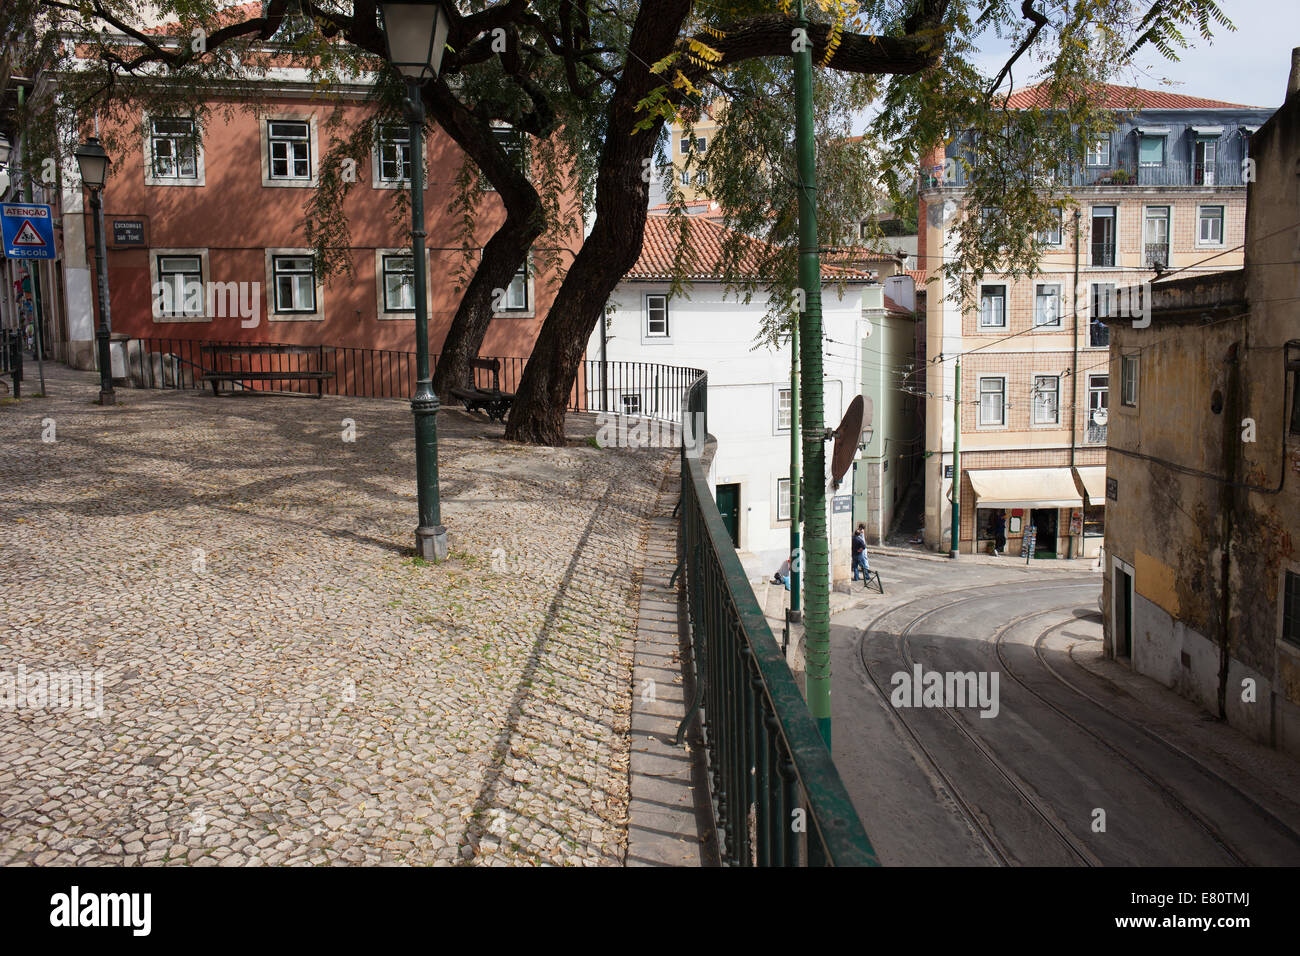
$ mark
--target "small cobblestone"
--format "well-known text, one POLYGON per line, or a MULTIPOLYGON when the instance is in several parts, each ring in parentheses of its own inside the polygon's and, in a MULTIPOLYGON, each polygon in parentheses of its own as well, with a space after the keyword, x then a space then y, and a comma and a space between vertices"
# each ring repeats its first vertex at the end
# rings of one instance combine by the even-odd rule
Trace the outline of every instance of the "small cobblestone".
POLYGON ((656 490, 675 458, 670 448, 633 451, 588 447, 591 419, 571 418, 569 448, 535 448, 503 442, 501 427, 453 408, 438 416, 442 514, 453 548, 449 562, 429 567, 411 557, 416 504, 410 411, 406 402, 352 399, 222 398, 199 393, 120 390, 117 408, 95 406, 96 376, 50 365, 46 371, 50 396, 0 405, 0 671, 88 675, 100 694, 87 707, 0 708, 0 865, 25 861, 46 865, 314 865, 347 863, 620 865, 626 843, 631 665, 640 560, 656 490), (357 440, 344 442, 342 419, 354 420, 357 440))

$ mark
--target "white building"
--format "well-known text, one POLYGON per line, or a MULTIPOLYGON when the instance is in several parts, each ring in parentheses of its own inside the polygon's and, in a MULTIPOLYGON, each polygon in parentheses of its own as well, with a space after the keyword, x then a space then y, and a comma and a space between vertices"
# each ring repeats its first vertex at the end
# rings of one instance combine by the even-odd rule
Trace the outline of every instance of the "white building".
MULTIPOLYGON (((709 474, 710 486, 751 578, 769 577, 789 552, 790 396, 791 356, 788 342, 779 348, 754 345, 767 309, 767 294, 755 293, 747 304, 740 295, 728 294, 717 270, 701 269, 685 294, 670 294, 670 277, 679 228, 668 217, 650 216, 641 257, 616 290, 606 322, 607 361, 646 362, 701 368, 708 371, 708 430, 718 441, 709 474)), ((826 427, 835 428, 862 385, 862 348, 867 328, 863 305, 874 315, 883 301, 883 288, 859 272, 824 266, 823 312, 826 427)), ((865 517, 854 515, 851 474, 834 494, 846 510, 834 513, 832 568, 836 580, 849 574, 848 544, 853 523, 865 517)), ((695 248, 686 262, 717 263, 726 228, 703 217, 689 217, 687 236, 695 248)), ((638 384, 619 390, 616 374, 611 371, 611 411, 650 412, 638 384)), ((588 358, 601 359, 601 334, 598 327, 588 345, 588 358)))

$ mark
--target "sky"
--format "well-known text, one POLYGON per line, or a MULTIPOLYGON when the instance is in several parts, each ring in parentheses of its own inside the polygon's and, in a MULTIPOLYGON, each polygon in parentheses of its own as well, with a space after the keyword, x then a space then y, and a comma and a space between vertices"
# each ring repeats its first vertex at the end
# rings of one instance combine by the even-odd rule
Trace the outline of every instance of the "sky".
MULTIPOLYGON (((1139 73, 1134 85, 1251 106, 1277 108, 1284 98, 1292 48, 1300 45, 1300 4, 1292 0, 1220 0, 1220 7, 1238 29, 1229 33, 1216 26, 1210 42, 1195 37, 1177 62, 1168 61, 1153 49, 1146 48, 1135 57, 1139 73)), ((1009 44, 999 43, 985 47, 977 63, 991 74, 1001 67, 1009 52, 1009 44)), ((1016 87, 1023 85, 1020 73, 1028 76, 1029 70, 1016 70, 1016 87)))

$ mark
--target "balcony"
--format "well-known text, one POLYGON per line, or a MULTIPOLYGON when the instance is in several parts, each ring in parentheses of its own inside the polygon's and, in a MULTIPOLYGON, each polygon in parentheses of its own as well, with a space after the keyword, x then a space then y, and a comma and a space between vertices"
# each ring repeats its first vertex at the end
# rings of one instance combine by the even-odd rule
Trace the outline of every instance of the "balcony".
POLYGON ((1114 242, 1091 242, 1089 265, 1100 267, 1115 267, 1116 250, 1114 242))
MULTIPOLYGON (((1062 168, 1049 175, 1035 173, 1037 179, 1046 189, 1055 184, 1058 188, 1115 187, 1239 187, 1245 185, 1241 165, 1235 162, 1207 163, 1169 161, 1160 165, 1144 166, 1130 160, 1124 160, 1104 167, 1062 168)), ((952 182, 944 182, 944 166, 928 167, 919 173, 919 188, 923 191, 943 186, 963 187, 969 184, 965 170, 959 163, 948 169, 953 175, 952 182)))
POLYGON ((1147 268, 1167 268, 1169 261, 1169 242, 1146 242, 1143 248, 1143 265, 1147 268))

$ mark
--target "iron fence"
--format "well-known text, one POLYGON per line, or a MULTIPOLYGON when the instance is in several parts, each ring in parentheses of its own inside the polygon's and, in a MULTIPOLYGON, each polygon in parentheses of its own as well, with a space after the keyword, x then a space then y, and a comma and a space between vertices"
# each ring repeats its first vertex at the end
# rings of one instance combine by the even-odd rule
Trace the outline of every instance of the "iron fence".
MULTIPOLYGON (((335 346, 313 347, 191 339, 139 338, 126 342, 127 378, 135 387, 195 389, 206 387, 201 376, 218 368, 206 346, 266 346, 300 351, 221 357, 220 371, 230 372, 237 358, 239 369, 251 372, 332 372, 323 382, 323 394, 375 398, 411 398, 416 385, 416 357, 414 352, 335 346)), ((605 412, 653 418, 677 423, 687 390, 700 372, 694 369, 644 362, 585 360, 580 364, 569 398, 569 412, 605 412)), ((500 364, 499 387, 510 394, 517 391, 528 361, 525 357, 495 357, 500 364)), ((306 383, 287 379, 227 383, 237 390, 295 393, 306 383)), ((490 370, 475 369, 475 384, 484 388, 492 386, 490 370)), ((431 356, 431 365, 436 367, 437 354, 431 356)))
POLYGON ((708 487, 700 453, 707 427, 707 377, 701 372, 683 395, 680 530, 681 583, 688 617, 696 709, 700 717, 715 832, 723 862, 739 866, 878 865, 876 856, 819 732, 752 591, 708 487))
POLYGON ((16 398, 21 396, 21 385, 23 378, 23 353, 22 332, 17 329, 0 329, 0 376, 9 375, 12 383, 10 389, 12 396, 16 398))

